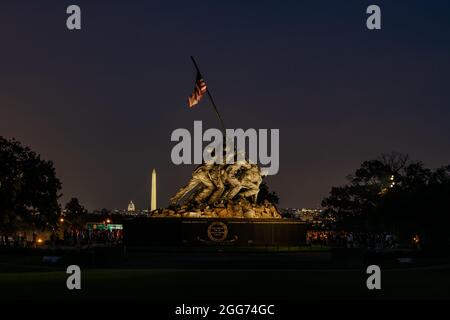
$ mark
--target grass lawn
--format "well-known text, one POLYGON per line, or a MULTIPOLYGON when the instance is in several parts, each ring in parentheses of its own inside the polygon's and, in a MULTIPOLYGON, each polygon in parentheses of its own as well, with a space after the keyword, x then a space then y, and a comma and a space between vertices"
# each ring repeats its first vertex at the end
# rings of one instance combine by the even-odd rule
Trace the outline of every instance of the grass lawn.
POLYGON ((450 269, 430 270, 390 270, 382 272, 382 290, 368 291, 365 284, 367 275, 362 271, 261 270, 157 270, 141 269, 133 270, 94 269, 82 271, 82 290, 68 291, 65 284, 67 276, 64 271, 12 273, 0 273, 0 299, 130 299, 193 300, 238 299, 247 300, 251 299, 278 300, 321 299, 450 299, 450 269))

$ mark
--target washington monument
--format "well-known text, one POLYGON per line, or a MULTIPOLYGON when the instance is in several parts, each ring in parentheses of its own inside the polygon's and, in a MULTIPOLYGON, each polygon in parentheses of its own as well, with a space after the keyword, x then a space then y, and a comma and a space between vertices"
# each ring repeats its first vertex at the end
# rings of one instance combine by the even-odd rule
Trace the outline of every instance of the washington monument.
POLYGON ((151 196, 150 211, 156 210, 157 206, 156 187, 156 171, 157 170, 153 169, 151 179, 151 196))

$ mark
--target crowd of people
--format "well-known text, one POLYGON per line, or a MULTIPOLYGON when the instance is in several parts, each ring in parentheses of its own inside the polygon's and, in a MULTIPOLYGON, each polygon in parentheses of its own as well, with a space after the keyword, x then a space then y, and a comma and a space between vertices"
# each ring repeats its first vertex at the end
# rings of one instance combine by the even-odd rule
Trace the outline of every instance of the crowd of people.
MULTIPOLYGON (((395 248, 399 246, 398 238, 395 235, 388 233, 351 232, 341 231, 323 231, 311 230, 307 232, 306 243, 308 245, 347 248, 384 249, 395 248)), ((81 230, 75 229, 68 229, 63 232, 63 239, 59 238, 56 234, 51 235, 49 240, 41 241, 34 232, 33 235, 33 240, 17 235, 11 238, 10 241, 0 241, 0 245, 6 246, 23 247, 29 247, 41 244, 57 244, 70 246, 89 245, 96 243, 107 244, 120 244, 123 240, 123 230, 119 229, 115 230, 109 230, 85 228, 81 230)), ((420 243, 418 236, 415 236, 412 241, 414 246, 418 247, 420 243)))
POLYGON ((56 233, 51 233, 49 232, 45 235, 39 236, 35 233, 29 234, 26 236, 22 234, 18 234, 8 237, 0 237, 0 247, 31 248, 43 245, 50 245, 54 244, 59 245, 73 246, 78 245, 89 245, 94 243, 111 244, 118 244, 122 243, 123 237, 123 230, 110 230, 88 229, 79 230, 73 229, 64 230, 62 237, 56 233))
POLYGON ((63 240, 65 245, 83 245, 95 243, 118 243, 122 242, 123 238, 123 230, 110 230, 88 229, 78 230, 72 229, 74 230, 65 230, 63 240))
POLYGON ((336 247, 355 248, 379 249, 394 248, 398 246, 398 242, 396 236, 388 233, 370 233, 366 232, 324 231, 308 231, 307 236, 307 245, 316 245, 336 247))

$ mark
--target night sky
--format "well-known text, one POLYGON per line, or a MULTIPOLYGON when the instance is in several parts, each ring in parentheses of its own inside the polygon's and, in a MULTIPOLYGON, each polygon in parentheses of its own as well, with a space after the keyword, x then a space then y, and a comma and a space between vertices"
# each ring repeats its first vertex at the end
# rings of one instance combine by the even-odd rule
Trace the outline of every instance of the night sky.
POLYGON ((380 153, 403 152, 433 168, 450 163, 450 3, 446 1, 252 1, 77 1, 7 1, 0 3, 0 136, 16 138, 53 162, 63 185, 63 204, 71 197, 77 197, 88 209, 123 208, 133 199, 138 209, 149 206, 149 177, 153 167, 158 170, 159 206, 165 206, 177 189, 188 180, 194 165, 172 165, 170 133, 177 128, 187 128, 192 131, 194 120, 203 120, 205 127, 219 127, 218 122, 207 98, 191 110, 187 106, 187 97, 192 90, 196 73, 188 56, 195 55, 228 128, 280 128, 280 172, 267 179, 269 186, 279 194, 282 207, 317 207, 333 185, 344 184, 346 175, 354 171, 362 161, 375 158, 380 153), (79 4, 82 11, 82 31, 69 31, 66 27, 66 7, 71 4, 79 4), (366 27, 366 7, 377 3, 382 9, 382 31, 369 31, 366 27))

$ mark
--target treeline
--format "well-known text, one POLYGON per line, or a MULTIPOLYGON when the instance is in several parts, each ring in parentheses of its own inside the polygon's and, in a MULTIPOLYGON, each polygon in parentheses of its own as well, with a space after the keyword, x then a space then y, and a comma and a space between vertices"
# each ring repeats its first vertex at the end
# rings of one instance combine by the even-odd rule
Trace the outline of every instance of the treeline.
POLYGON ((426 168, 423 163, 410 160, 408 156, 394 153, 387 155, 381 155, 378 159, 366 161, 352 174, 347 177, 347 184, 337 187, 332 187, 329 196, 324 199, 322 204, 326 209, 326 213, 335 215, 343 225, 356 226, 363 230, 370 231, 387 231, 396 233, 404 239, 410 239, 418 236, 422 244, 427 247, 436 249, 449 246, 450 236, 450 166, 445 166, 435 169, 426 168))

